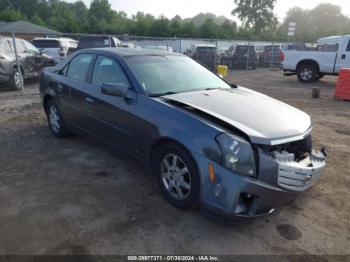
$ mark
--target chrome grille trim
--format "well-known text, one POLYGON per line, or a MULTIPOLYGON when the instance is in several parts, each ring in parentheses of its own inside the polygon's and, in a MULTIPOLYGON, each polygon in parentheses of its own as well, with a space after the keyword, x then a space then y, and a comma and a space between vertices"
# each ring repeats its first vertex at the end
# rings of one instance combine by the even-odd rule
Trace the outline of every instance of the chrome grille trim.
POLYGON ((293 191, 300 192, 304 191, 309 188, 317 182, 320 178, 326 165, 325 157, 316 152, 312 152, 312 154, 301 161, 296 163, 294 154, 286 152, 273 152, 273 154, 278 163, 278 185, 283 188, 293 191))

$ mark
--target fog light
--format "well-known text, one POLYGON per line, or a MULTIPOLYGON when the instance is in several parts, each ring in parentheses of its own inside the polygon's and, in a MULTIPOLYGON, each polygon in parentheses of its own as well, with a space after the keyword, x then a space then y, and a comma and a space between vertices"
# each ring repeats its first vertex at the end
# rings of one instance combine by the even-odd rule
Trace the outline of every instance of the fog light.
POLYGON ((236 207, 235 212, 237 214, 241 214, 249 212, 249 211, 251 208, 255 197, 252 194, 248 193, 241 193, 236 207))

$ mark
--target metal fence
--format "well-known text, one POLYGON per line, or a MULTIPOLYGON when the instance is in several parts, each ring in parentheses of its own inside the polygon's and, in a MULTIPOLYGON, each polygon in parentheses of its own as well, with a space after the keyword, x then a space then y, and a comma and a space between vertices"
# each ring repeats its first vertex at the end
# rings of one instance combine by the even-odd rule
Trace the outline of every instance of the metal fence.
MULTIPOLYGON (((217 56, 215 56, 215 64, 227 65, 230 70, 253 70, 259 68, 264 68, 268 70, 278 68, 283 55, 281 47, 284 43, 268 42, 257 42, 237 40, 205 39, 164 38, 150 37, 143 37, 123 35, 110 36, 116 37, 126 46, 140 48, 151 48, 167 50, 170 52, 175 52, 184 53, 190 55, 190 51, 197 46, 210 46, 215 47, 217 56)), ((36 48, 30 43, 31 39, 24 40, 16 37, 15 33, 0 36, 0 91, 16 91, 23 92, 27 89, 38 87, 38 81, 40 73, 44 67, 53 65, 66 57, 68 53, 68 49, 59 50, 59 57, 45 51, 45 48, 36 48)), ((84 34, 62 34, 60 38, 71 39, 78 41, 83 36, 93 36, 84 34)))

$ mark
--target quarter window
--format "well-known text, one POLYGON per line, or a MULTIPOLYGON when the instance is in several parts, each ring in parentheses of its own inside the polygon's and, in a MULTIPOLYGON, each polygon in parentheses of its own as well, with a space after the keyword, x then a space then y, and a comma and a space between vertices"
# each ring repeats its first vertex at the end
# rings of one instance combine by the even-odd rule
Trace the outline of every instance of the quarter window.
POLYGON ((80 54, 71 61, 68 69, 67 76, 74 79, 79 80, 84 82, 86 79, 91 62, 93 58, 93 54, 80 54))
POLYGON ((98 56, 93 72, 92 80, 92 84, 99 86, 103 84, 104 83, 122 83, 127 86, 128 86, 129 88, 130 84, 123 70, 117 61, 114 59, 103 56, 98 56))

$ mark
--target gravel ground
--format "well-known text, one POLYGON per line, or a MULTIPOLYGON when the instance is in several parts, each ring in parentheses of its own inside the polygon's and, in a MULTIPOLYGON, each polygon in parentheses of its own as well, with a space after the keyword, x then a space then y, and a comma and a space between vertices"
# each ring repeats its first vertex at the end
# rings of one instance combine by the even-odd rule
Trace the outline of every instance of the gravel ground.
POLYGON ((326 77, 321 81, 311 85, 300 84, 295 77, 283 77, 280 71, 259 70, 255 71, 230 72, 228 80, 279 99, 303 110, 311 115, 314 123, 313 137, 316 147, 326 146, 330 154, 327 172, 314 187, 300 196, 294 203, 274 215, 245 224, 228 227, 214 223, 202 217, 198 211, 185 212, 175 209, 163 200, 155 182, 144 166, 135 160, 116 152, 111 152, 99 144, 78 136, 64 140, 55 139, 50 135, 44 114, 41 109, 37 86, 28 87, 24 92, 0 92, 0 254, 208 254, 225 255, 240 254, 321 255, 350 254, 350 206, 350 102, 335 101, 332 96, 336 81, 336 77, 326 77), (311 86, 321 87, 321 99, 311 99, 311 86))

